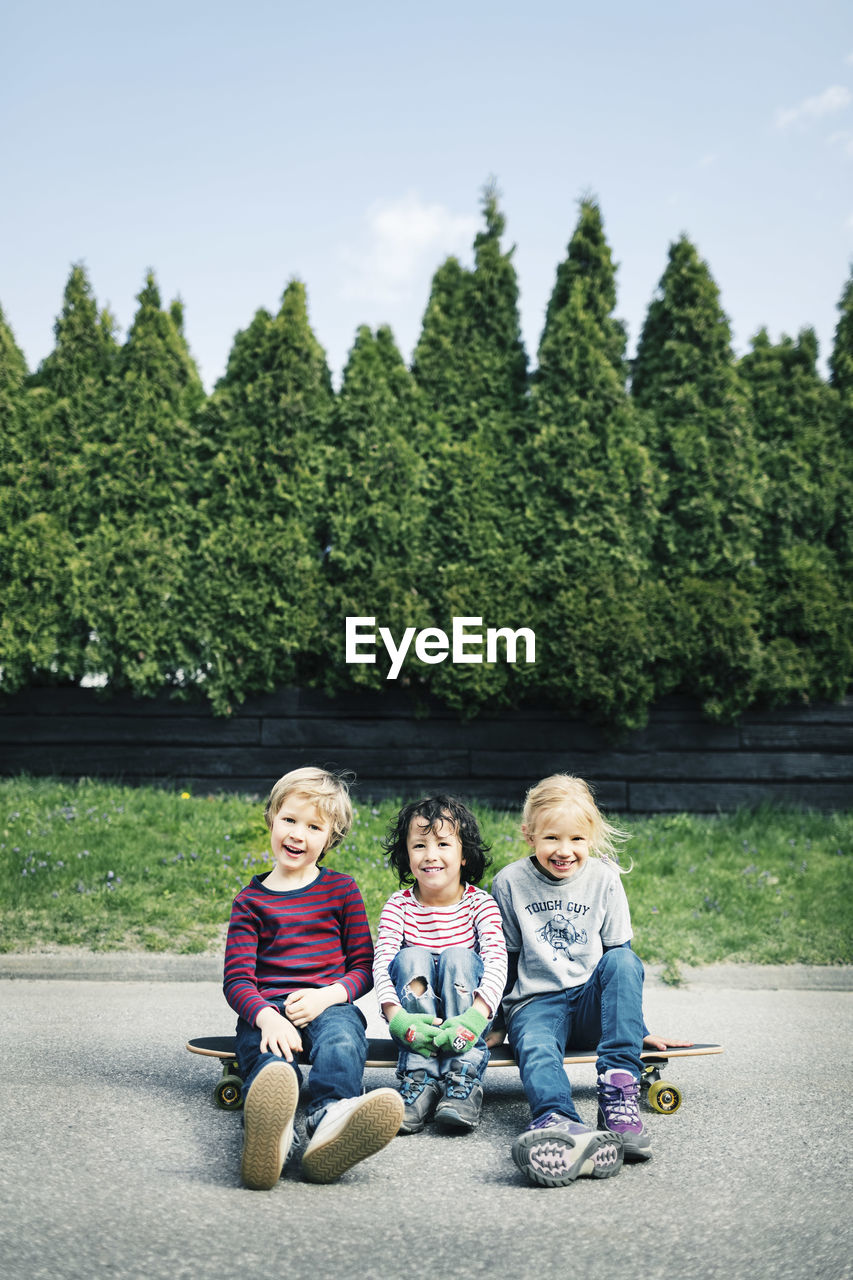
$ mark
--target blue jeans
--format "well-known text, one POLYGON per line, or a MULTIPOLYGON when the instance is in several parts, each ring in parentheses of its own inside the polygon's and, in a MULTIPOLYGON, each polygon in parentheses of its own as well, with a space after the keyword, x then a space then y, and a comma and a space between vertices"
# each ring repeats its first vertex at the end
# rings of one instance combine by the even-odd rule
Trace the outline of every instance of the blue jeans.
MULTIPOLYGON (((422 947, 404 947, 397 954, 388 969, 402 1007, 408 1012, 430 1014, 443 1020, 465 1012, 472 1004, 475 992, 483 973, 483 962, 477 951, 462 947, 452 947, 436 953, 422 947), (412 992, 410 984, 418 978, 427 985, 422 995, 412 992)), ((401 1077, 415 1070, 423 1070, 436 1077, 452 1072, 459 1075, 466 1068, 465 1074, 481 1078, 489 1061, 489 1052, 485 1045, 484 1032, 470 1049, 462 1054, 452 1052, 426 1058, 412 1052, 399 1039, 400 1051, 398 1058, 397 1075, 401 1077)))
MULTIPOLYGON (((331 1006, 299 1031, 311 1066, 308 1084, 308 1132, 312 1133, 329 1103, 344 1098, 356 1097, 361 1094, 367 1051, 364 1018, 359 1009, 350 1003, 331 1006)), ((243 1080, 245 1097, 259 1071, 270 1062, 284 1060, 271 1052, 260 1050, 261 1031, 240 1018, 236 1030, 237 1039, 236 1050, 238 1063, 243 1080)), ((292 1065, 301 1087, 303 1076, 295 1061, 292 1065)), ((271 1001, 283 1013, 283 1001, 271 1001)))
POLYGON ((642 1010, 643 964, 629 948, 615 948, 605 953, 587 982, 581 986, 534 997, 510 1013, 508 1034, 534 1120, 554 1110, 580 1123, 563 1061, 567 1048, 598 1046, 597 1068, 599 1073, 616 1067, 639 1077, 642 1068, 640 1056, 644 1032, 642 1010))

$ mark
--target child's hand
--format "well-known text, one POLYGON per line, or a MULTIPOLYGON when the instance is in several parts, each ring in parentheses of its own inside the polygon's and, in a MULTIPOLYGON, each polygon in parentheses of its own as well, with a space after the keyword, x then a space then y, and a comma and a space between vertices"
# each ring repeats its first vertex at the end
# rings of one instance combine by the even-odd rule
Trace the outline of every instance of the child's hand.
POLYGON ((275 1009, 267 1006, 256 1017, 256 1025, 261 1031, 260 1052, 271 1052, 277 1056, 285 1058, 288 1062, 292 1062, 294 1053, 302 1050, 302 1039, 294 1025, 275 1009))
POLYGON ((474 1043, 482 1034, 489 1020, 487 1016, 472 1006, 462 1014, 445 1020, 434 1042, 436 1051, 462 1053, 473 1047, 474 1043))
POLYGON ((485 1041, 487 1048, 491 1049, 500 1046, 504 1042, 506 1034, 505 1030, 492 1028, 487 1035, 485 1041))
POLYGON ((681 1048, 690 1047, 694 1042, 690 1040, 676 1039, 669 1037, 650 1033, 644 1037, 644 1047, 651 1049, 665 1050, 668 1048, 681 1048))
POLYGON ((389 1029, 393 1035, 405 1044, 408 1049, 426 1058, 434 1055, 433 1041, 442 1024, 440 1019, 428 1014, 409 1013, 401 1007, 389 1021, 389 1029))
POLYGON ((303 1027, 313 1021, 321 1013, 332 1004, 338 1002, 333 987, 299 989, 291 993, 285 1001, 285 1013, 295 1027, 303 1027))

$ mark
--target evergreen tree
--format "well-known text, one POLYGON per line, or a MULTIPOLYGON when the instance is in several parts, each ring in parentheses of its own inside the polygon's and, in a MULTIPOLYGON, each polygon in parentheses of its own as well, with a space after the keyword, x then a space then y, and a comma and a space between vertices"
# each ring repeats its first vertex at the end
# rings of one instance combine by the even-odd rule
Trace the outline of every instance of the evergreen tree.
POLYGON ((468 349, 468 318, 469 274, 454 257, 449 257, 435 272, 418 342, 413 353, 412 373, 424 399, 425 407, 432 417, 440 419, 442 427, 463 430, 470 417, 467 395, 467 378, 470 368, 468 349))
POLYGON ((480 421, 493 422, 508 419, 510 426, 523 411, 527 392, 527 359, 522 340, 518 304, 519 292, 513 260, 514 247, 503 253, 501 241, 505 228, 505 219, 498 206, 498 193, 493 182, 484 189, 482 204, 485 227, 476 235, 474 243, 474 270, 470 278, 471 353, 469 390, 480 421))
POLYGON ((796 342, 785 336, 774 346, 763 329, 754 339, 752 350, 740 364, 750 394, 764 473, 769 481, 758 557, 765 587, 761 618, 765 652, 765 697, 775 702, 843 696, 853 668, 852 605, 844 588, 836 553, 830 544, 837 517, 842 457, 835 398, 817 371, 818 345, 813 330, 802 330, 796 342))
MULTIPOLYGON (((0 445, 4 467, 11 461, 17 461, 18 438, 21 431, 21 404, 23 387, 28 372, 24 355, 16 343, 13 333, 0 306, 0 445)), ((11 475, 7 479, 18 478, 11 475)))
POLYGON ((544 518, 533 518, 530 534, 537 557, 559 554, 569 575, 591 576, 621 567, 637 575, 644 573, 655 528, 654 475, 644 442, 644 422, 626 393, 625 327, 610 315, 616 304, 615 271, 597 203, 588 198, 581 203, 579 220, 569 245, 567 257, 560 265, 547 311, 532 388, 532 431, 526 457, 531 481, 536 484, 544 518))
POLYGON ((840 315, 835 333, 833 349, 830 358, 830 385, 837 396, 836 403, 842 444, 841 463, 838 475, 838 501, 836 521, 831 540, 838 557, 846 584, 846 593, 849 597, 853 583, 853 267, 838 305, 840 315))
POLYGON ((39 408, 37 392, 26 389, 27 363, 0 308, 0 500, 0 651, 0 688, 9 692, 33 682, 63 678, 68 650, 67 598, 72 545, 61 520, 51 507, 46 468, 38 434, 39 408))
MULTIPOLYGON (((484 227, 475 239, 473 270, 463 269, 455 259, 448 259, 436 272, 412 368, 425 405, 426 517, 424 541, 433 625, 448 631, 453 616, 482 617, 484 627, 529 626, 530 614, 526 564, 518 533, 522 492, 518 482, 517 452, 526 395, 526 358, 521 340, 517 283, 511 251, 500 248, 504 225, 492 183, 483 192, 484 227)), ((534 667, 478 664, 452 666, 446 663, 416 666, 416 677, 450 705, 469 712, 513 698, 530 680, 534 667)))
POLYGON ((735 367, 728 321, 720 306, 718 288, 693 245, 684 236, 670 248, 669 261, 643 327, 633 368, 632 390, 636 404, 654 413, 657 447, 667 483, 659 529, 661 562, 674 564, 697 576, 727 575, 753 564, 758 536, 762 498, 760 470, 745 394, 735 367))
POLYGON ((584 199, 566 259, 560 264, 547 310, 531 395, 530 434, 524 456, 527 497, 524 537, 533 567, 531 587, 539 608, 536 627, 545 691, 565 705, 583 708, 624 727, 643 722, 653 686, 648 666, 649 645, 645 635, 643 594, 656 518, 654 474, 643 438, 643 419, 628 396, 625 327, 611 315, 616 303, 615 269, 596 201, 584 199))
POLYGON ((853 358, 853 266, 841 297, 838 306, 840 317, 836 327, 834 345, 829 361, 830 373, 830 384, 844 401, 845 411, 842 416, 842 427, 846 443, 853 439, 853 358))
POLYGON ((485 226, 474 238, 474 270, 463 269, 455 258, 450 258, 436 271, 420 337, 413 356, 412 371, 429 407, 455 435, 478 435, 487 420, 513 420, 523 409, 526 393, 527 362, 521 337, 517 278, 512 260, 515 249, 503 253, 501 243, 506 221, 499 209, 497 190, 492 182, 483 191, 482 206, 485 226))
POLYGON ((80 263, 71 269, 64 293, 62 309, 54 327, 55 347, 30 380, 30 386, 36 388, 33 451, 38 453, 46 506, 58 514, 76 544, 90 531, 100 516, 99 485, 92 485, 92 474, 101 475, 100 452, 111 429, 108 423, 118 352, 114 321, 107 311, 99 312, 85 269, 80 263))
POLYGON ((28 372, 25 357, 15 341, 14 335, 5 317, 2 307, 0 307, 0 410, 4 415, 4 424, 11 419, 11 411, 28 372))
POLYGON ((327 459, 328 500, 324 551, 326 590, 326 686, 329 690, 349 682, 384 688, 388 666, 378 657, 376 663, 345 665, 345 620, 347 616, 375 617, 377 626, 387 626, 397 637, 412 624, 419 629, 430 625, 423 546, 425 513, 424 476, 427 464, 417 446, 422 429, 420 395, 387 326, 375 332, 362 325, 349 356, 335 410, 333 432, 335 444, 327 459))
POLYGON ((87 529, 75 565, 74 601, 90 632, 86 655, 87 670, 105 677, 109 685, 151 695, 167 684, 182 685, 191 681, 196 663, 195 627, 189 608, 192 515, 199 491, 196 433, 193 422, 205 394, 179 325, 180 309, 163 310, 155 280, 150 273, 138 297, 139 307, 125 343, 116 358, 109 408, 98 434, 91 434, 86 447, 86 477, 91 509, 84 519, 87 529))
POLYGON ((294 280, 286 288, 276 317, 260 309, 247 329, 236 336, 226 371, 199 421, 203 435, 202 464, 206 493, 197 510, 197 559, 194 577, 195 615, 205 689, 216 710, 224 711, 251 693, 271 690, 292 683, 310 684, 323 676, 324 641, 328 625, 321 561, 328 516, 325 462, 332 439, 334 397, 326 358, 309 325, 304 286, 294 280))
POLYGON ((739 364, 750 397, 762 469, 769 483, 762 518, 759 561, 766 565, 778 560, 779 552, 798 543, 819 547, 828 543, 836 518, 838 471, 842 450, 834 395, 817 370, 818 344, 813 329, 802 330, 796 341, 784 335, 778 344, 772 344, 765 328, 754 337, 751 350, 739 364))
POLYGON ((99 312, 85 268, 81 263, 72 267, 64 292, 62 309, 54 327, 55 341, 54 350, 43 362, 32 380, 33 385, 47 387, 56 397, 73 403, 75 407, 88 396, 97 400, 102 398, 101 389, 112 373, 118 348, 114 336, 114 322, 107 311, 99 312))
POLYGON ((729 326, 710 272, 692 244, 684 236, 670 248, 668 264, 644 324, 633 369, 632 389, 635 403, 653 418, 654 458, 664 479, 654 558, 662 585, 658 661, 658 691, 681 688, 699 695, 709 715, 733 715, 753 700, 761 684, 762 658, 758 629, 761 589, 756 562, 764 488, 746 394, 735 367, 729 326))

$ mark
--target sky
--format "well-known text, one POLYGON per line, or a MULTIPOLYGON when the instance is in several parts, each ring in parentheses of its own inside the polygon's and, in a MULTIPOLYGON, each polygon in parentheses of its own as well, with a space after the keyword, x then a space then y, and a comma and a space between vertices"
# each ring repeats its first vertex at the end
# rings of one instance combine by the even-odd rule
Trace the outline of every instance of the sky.
POLYGON ((145 7, 92 0, 6 0, 0 20, 0 305, 32 370, 47 356, 71 265, 84 262, 99 306, 108 306, 125 336, 147 271, 152 268, 165 302, 182 298, 188 342, 208 390, 223 373, 235 333, 248 325, 259 306, 275 312, 289 279, 304 280, 312 326, 338 382, 359 325, 389 324, 407 360, 417 340, 433 273, 450 253, 470 266, 484 184, 496 180, 518 277, 523 336, 533 364, 550 293, 585 195, 597 198, 618 270, 617 316, 626 321, 632 353, 674 240, 686 233, 710 267, 740 355, 763 325, 774 340, 810 325, 817 331, 824 371, 853 257, 853 7, 848 0, 720 0, 716 3, 547 0, 437 0, 416 7, 397 0, 225 3, 220 0, 149 0, 145 7))

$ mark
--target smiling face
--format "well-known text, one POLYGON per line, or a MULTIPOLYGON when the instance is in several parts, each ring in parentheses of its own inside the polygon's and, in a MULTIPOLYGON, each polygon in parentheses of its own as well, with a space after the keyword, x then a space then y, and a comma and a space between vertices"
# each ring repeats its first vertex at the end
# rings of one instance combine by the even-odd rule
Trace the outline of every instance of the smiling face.
POLYGON ((317 876, 316 863, 328 846, 331 836, 331 822, 321 814, 313 800, 305 796, 292 793, 286 796, 272 822, 270 839, 275 867, 264 883, 270 888, 283 887, 294 888, 312 881, 317 876))
POLYGON ((415 881, 415 894, 419 901, 436 905, 450 905, 460 899, 462 890, 461 869, 465 861, 458 832, 450 820, 442 820, 431 829, 424 819, 416 816, 411 821, 407 838, 407 848, 410 869, 415 881))
POLYGON ((536 823, 532 833, 525 825, 523 832, 534 853, 537 862, 542 869, 553 878, 560 880, 568 879, 580 870, 589 857, 589 826, 580 814, 567 809, 560 809, 537 815, 536 823))

